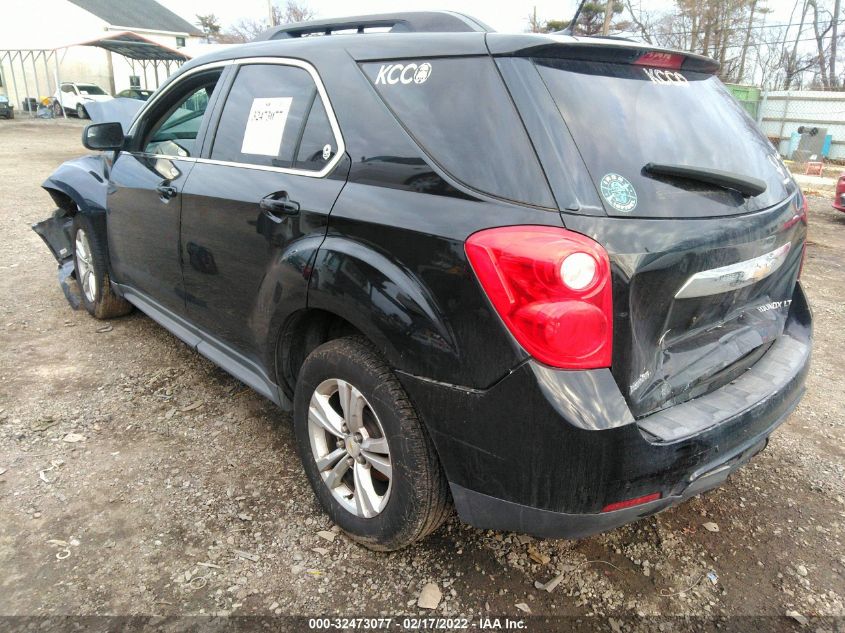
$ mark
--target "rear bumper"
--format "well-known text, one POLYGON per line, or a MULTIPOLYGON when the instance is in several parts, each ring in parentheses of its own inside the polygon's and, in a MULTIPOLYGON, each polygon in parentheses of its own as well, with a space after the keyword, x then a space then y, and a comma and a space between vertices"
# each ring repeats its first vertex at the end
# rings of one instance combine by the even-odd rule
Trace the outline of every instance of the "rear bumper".
MULTIPOLYGON (((757 441, 727 459, 706 466, 702 473, 676 494, 633 507, 609 512, 574 514, 544 510, 493 497, 452 484, 451 489, 460 517, 465 522, 480 528, 521 532, 544 538, 579 538, 606 531, 657 513, 722 484, 735 471, 764 449, 768 441, 768 433, 757 441)), ((772 428, 781 423, 782 418, 772 428)))
POLYGON ((553 371, 529 361, 486 391, 470 391, 405 375, 400 376, 429 429, 450 482, 457 511, 463 520, 479 528, 521 531, 543 537, 574 538, 605 530, 656 513, 722 483, 728 476, 764 448, 772 431, 786 419, 804 394, 804 384, 809 365, 812 330, 810 313, 799 285, 796 289, 784 334, 759 362, 729 385, 694 400, 635 421, 607 369, 584 372, 553 371), (658 500, 623 510, 600 512, 605 505, 656 493, 662 495, 658 500))

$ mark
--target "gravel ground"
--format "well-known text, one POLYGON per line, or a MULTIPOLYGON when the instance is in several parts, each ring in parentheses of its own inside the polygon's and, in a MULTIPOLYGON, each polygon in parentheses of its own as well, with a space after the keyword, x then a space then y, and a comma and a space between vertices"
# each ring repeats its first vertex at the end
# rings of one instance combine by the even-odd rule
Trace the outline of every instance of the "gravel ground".
POLYGON ((648 520, 582 541, 536 540, 522 535, 474 530, 453 519, 425 542, 399 553, 374 554, 345 539, 322 515, 298 463, 289 416, 205 360, 139 312, 105 324, 69 308, 56 282, 55 263, 29 225, 51 213, 53 203, 38 185, 61 162, 82 153, 79 121, 25 121, 0 122, 0 198, 6 223, 0 239, 0 479, 0 615, 135 615, 234 614, 363 615, 576 616, 587 622, 607 622, 619 631, 631 616, 646 624, 681 615, 702 623, 732 616, 766 616, 766 628, 792 630, 809 617, 809 631, 841 630, 845 608, 843 397, 841 373, 845 356, 844 215, 832 211, 827 199, 811 198, 810 246, 803 276, 816 318, 816 343, 806 398, 762 454, 718 489, 648 520), (416 602, 425 584, 434 582, 443 596, 435 610, 420 609, 416 602), (537 587, 558 576, 560 581, 551 592, 537 587))

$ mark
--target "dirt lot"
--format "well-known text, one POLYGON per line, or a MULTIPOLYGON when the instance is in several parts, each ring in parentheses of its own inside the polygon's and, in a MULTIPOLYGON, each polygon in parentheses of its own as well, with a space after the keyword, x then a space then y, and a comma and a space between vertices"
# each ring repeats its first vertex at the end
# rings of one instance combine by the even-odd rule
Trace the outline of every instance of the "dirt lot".
POLYGON ((702 616, 694 622, 739 615, 768 616, 765 628, 798 629, 801 617, 811 618, 809 630, 841 629, 845 612, 845 476, 843 372, 845 368, 845 214, 834 213, 824 198, 811 199, 810 247, 803 275, 816 318, 816 343, 807 396, 764 453, 720 489, 640 523, 582 541, 538 541, 521 535, 477 531, 453 519, 426 543, 389 555, 368 552, 336 533, 320 511, 297 461, 289 417, 192 351, 139 312, 106 324, 70 309, 56 282, 56 264, 29 225, 51 213, 51 201, 38 185, 62 161, 82 153, 79 121, 0 122, 0 194, 4 222, 0 240, 0 442, 0 615, 342 614, 352 616, 387 614, 541 616, 702 616), (434 613, 415 606, 422 586, 429 581, 438 584, 444 598, 434 613), (551 593, 534 587, 561 574, 561 582, 551 593))

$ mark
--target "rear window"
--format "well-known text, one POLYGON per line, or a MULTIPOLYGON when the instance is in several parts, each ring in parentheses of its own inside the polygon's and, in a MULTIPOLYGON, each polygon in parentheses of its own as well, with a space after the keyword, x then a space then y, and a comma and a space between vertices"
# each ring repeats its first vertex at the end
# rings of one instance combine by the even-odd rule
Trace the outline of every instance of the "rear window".
POLYGON ((551 208, 555 206, 538 161, 514 106, 491 59, 473 57, 406 60, 362 64, 362 68, 383 100, 410 134, 440 167, 471 188, 505 199, 551 208))
POLYGON ((774 149, 750 117, 715 76, 698 72, 657 70, 636 65, 555 59, 534 59, 536 66, 565 120, 610 215, 653 217, 707 217, 754 211, 776 204, 790 194, 785 183, 788 173, 774 149), (720 170, 763 180, 768 187, 763 194, 745 199, 739 193, 695 181, 648 175, 643 169, 647 163, 673 164, 720 170))

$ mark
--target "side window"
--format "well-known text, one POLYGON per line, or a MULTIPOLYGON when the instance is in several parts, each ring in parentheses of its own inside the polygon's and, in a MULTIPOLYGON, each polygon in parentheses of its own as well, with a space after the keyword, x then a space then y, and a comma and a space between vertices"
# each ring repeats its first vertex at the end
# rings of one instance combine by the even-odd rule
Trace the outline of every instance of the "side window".
POLYGON ((332 129, 322 100, 317 96, 312 105, 302 136, 296 158, 295 168, 319 171, 328 163, 335 154, 337 149, 332 129))
POLYGON ((155 113, 151 115, 156 121, 147 127, 148 132, 142 145, 144 153, 160 154, 184 157, 195 156, 200 148, 195 146, 200 127, 211 97, 221 73, 217 72, 209 76, 201 76, 185 85, 186 92, 181 92, 164 112, 157 119, 155 113))
POLYGON ((74 91, 73 87, 69 85, 63 85, 61 89, 63 93, 73 93, 74 91))
POLYGON ((320 170, 337 150, 322 103, 311 75, 305 69, 284 65, 257 64, 241 66, 225 103, 215 137, 211 155, 211 159, 246 164, 290 168, 297 161, 303 161, 303 168, 320 170), (311 155, 303 154, 300 148, 307 134, 311 155), (320 111, 325 122, 324 134, 312 128, 320 126, 320 111), (313 108, 315 121, 303 127, 313 108), (329 145, 329 158, 324 160, 322 156, 325 145, 329 145), (319 143, 319 156, 313 162, 310 157, 316 152, 315 145, 319 143))
POLYGON ((477 57, 390 61, 361 64, 362 68, 385 103, 420 146, 452 176, 473 188, 506 199, 554 209, 555 205, 536 155, 513 103, 490 57, 477 57))

